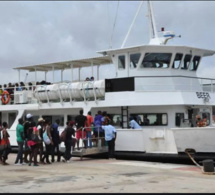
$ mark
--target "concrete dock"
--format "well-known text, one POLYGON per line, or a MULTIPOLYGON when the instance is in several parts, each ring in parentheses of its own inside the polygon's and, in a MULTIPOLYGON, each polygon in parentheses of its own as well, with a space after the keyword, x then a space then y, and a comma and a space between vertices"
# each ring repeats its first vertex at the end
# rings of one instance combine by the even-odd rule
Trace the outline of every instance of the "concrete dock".
POLYGON ((214 183, 215 175, 207 175, 202 173, 201 169, 200 169, 194 165, 186 165, 161 163, 138 161, 118 160, 98 159, 84 158, 81 161, 80 158, 74 157, 71 163, 57 162, 53 163, 50 165, 41 165, 37 167, 25 165, 19 166, 14 165, 16 154, 10 154, 8 161, 9 165, 6 166, 0 165, 1 176, 0 179, 0 185, 1 193, 82 193, 146 193, 215 193, 215 188, 214 183))

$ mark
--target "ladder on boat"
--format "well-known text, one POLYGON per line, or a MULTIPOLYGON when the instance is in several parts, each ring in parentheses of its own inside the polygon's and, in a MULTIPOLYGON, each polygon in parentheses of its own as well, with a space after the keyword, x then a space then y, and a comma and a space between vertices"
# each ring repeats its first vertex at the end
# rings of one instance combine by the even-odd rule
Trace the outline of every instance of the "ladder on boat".
POLYGON ((122 124, 122 128, 129 128, 129 118, 128 114, 129 116, 128 110, 128 106, 122 106, 121 108, 121 112, 122 124))

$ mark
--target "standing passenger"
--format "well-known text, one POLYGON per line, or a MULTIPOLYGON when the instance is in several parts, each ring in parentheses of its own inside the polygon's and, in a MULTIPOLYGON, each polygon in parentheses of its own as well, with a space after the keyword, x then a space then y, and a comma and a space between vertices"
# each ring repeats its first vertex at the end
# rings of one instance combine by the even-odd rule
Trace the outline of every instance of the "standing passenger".
POLYGON ((9 137, 10 137, 7 131, 8 126, 7 122, 3 122, 3 128, 1 132, 1 141, 0 145, 1 151, 0 151, 2 158, 2 163, 3 165, 7 165, 9 164, 5 161, 8 159, 8 155, 10 152, 10 144, 9 137))
POLYGON ((24 119, 20 118, 18 120, 19 123, 16 128, 16 134, 18 146, 18 153, 15 161, 15 165, 22 165, 23 163, 23 157, 22 159, 23 153, 24 137, 24 133, 23 120, 24 119))
POLYGON ((39 144, 41 143, 41 139, 39 135, 39 130, 35 127, 33 127, 33 131, 31 135, 31 139, 32 140, 28 141, 29 146, 31 147, 31 151, 30 158, 29 166, 31 166, 32 160, 33 158, 34 160, 34 165, 32 166, 40 166, 37 163, 37 156, 39 148, 39 144))
POLYGON ((108 123, 111 121, 107 120, 103 122, 102 125, 103 130, 104 128, 105 134, 105 141, 107 141, 108 145, 108 155, 109 159, 114 159, 115 157, 115 146, 116 134, 116 130, 113 126, 108 123))
POLYGON ((91 113, 89 110, 87 117, 87 124, 86 133, 87 143, 87 147, 91 148, 92 146, 92 137, 91 130, 92 132, 91 126, 93 123, 93 116, 92 118, 91 113))
POLYGON ((33 115, 29 113, 26 115, 26 119, 27 119, 24 124, 24 134, 25 138, 24 145, 25 148, 24 153, 24 161, 25 163, 29 163, 28 159, 26 158, 29 156, 30 156, 31 151, 27 143, 27 142, 31 140, 31 135, 33 131, 33 127, 37 126, 36 125, 36 124, 33 120, 33 115))
POLYGON ((53 144, 52 149, 52 162, 55 162, 54 156, 55 152, 55 148, 57 151, 57 162, 60 162, 61 156, 59 148, 60 140, 59 134, 59 130, 58 127, 59 129, 60 120, 58 119, 56 119, 55 123, 52 125, 53 129, 53 131, 51 132, 53 144))
POLYGON ((71 122, 67 122, 68 125, 65 130, 66 131, 65 144, 65 150, 66 148, 64 155, 64 159, 66 159, 62 161, 65 162, 71 162, 71 160, 70 160, 72 156, 71 154, 72 140, 72 136, 75 136, 75 130, 73 128, 73 124, 75 123, 71 122))
POLYGON ((104 130, 101 128, 102 124, 102 118, 103 120, 102 112, 100 111, 97 112, 99 113, 95 116, 94 120, 94 124, 95 128, 94 129, 94 133, 96 140, 96 147, 98 143, 98 137, 104 137, 104 130))
POLYGON ((42 159, 43 151, 43 139, 44 125, 45 120, 43 118, 39 118, 38 121, 37 129, 38 129, 41 140, 41 144, 40 142, 38 148, 39 146, 39 152, 40 162, 41 164, 45 164, 42 159))
POLYGON ((49 138, 51 142, 50 144, 46 144, 45 142, 45 145, 46 149, 45 154, 42 159, 43 163, 46 158, 46 163, 49 164, 51 164, 49 160, 49 155, 51 155, 51 154, 53 143, 50 131, 50 120, 47 118, 45 121, 45 126, 44 131, 46 131, 49 138))
POLYGON ((86 138, 86 132, 84 130, 85 126, 86 128, 87 122, 87 117, 83 115, 83 110, 80 110, 79 113, 80 113, 79 115, 75 117, 75 121, 77 129, 76 131, 77 145, 78 150, 80 150, 79 145, 79 141, 82 137, 83 143, 84 141, 84 146, 86 149, 86 140, 83 140, 84 139, 86 138))

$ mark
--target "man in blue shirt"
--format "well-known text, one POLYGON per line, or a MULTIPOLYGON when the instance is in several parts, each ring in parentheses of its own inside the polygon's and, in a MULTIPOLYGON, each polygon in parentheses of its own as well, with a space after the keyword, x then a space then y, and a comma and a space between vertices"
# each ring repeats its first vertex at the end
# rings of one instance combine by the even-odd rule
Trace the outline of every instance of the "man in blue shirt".
POLYGON ((132 118, 134 117, 130 117, 130 119, 129 126, 133 129, 141 129, 141 126, 132 118))
POLYGON ((106 121, 102 122, 102 129, 104 129, 105 135, 105 141, 107 141, 108 145, 108 153, 109 159, 114 159, 115 147, 116 134, 116 130, 113 126, 109 124, 109 120, 104 120, 106 121))

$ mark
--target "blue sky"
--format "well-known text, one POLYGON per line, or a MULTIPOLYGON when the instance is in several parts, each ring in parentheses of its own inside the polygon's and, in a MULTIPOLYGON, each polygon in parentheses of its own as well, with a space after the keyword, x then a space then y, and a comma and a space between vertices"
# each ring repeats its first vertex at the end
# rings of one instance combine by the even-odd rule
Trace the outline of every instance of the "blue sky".
MULTIPOLYGON (((123 41, 139 5, 141 1, 120 1, 119 6, 115 29, 113 30, 113 25, 117 9, 118 1, 39 1, 0 1, 0 64, 1 70, 0 74, 1 80, 1 84, 18 81, 18 73, 11 69, 18 66, 30 65, 69 60, 97 56, 97 51, 109 49, 110 45, 110 35, 113 32, 113 48, 120 48, 123 41)), ((162 26, 167 30, 172 30, 178 35, 182 35, 182 38, 177 38, 169 42, 169 45, 183 45, 208 49, 215 50, 215 29, 214 25, 215 11, 215 1, 153 1, 156 23, 158 31, 162 26)), ((131 46, 147 44, 149 40, 148 29, 148 22, 146 16, 147 12, 145 1, 125 46, 131 46)), ((202 64, 197 74, 201 77, 206 77, 215 78, 214 74, 215 70, 214 67, 215 57, 210 57, 202 61, 202 64)), ((81 76, 84 80, 87 74, 87 71, 82 71, 81 76)), ((21 80, 24 80, 26 72, 24 70, 21 74, 21 80)), ((44 79, 44 75, 39 74, 38 79, 44 79)), ((30 75, 26 81, 35 80, 30 75)), ((104 68, 102 75, 107 76, 104 68)), ((110 72, 108 76, 114 76, 110 72)), ((48 74, 48 79, 52 76, 48 74)))

